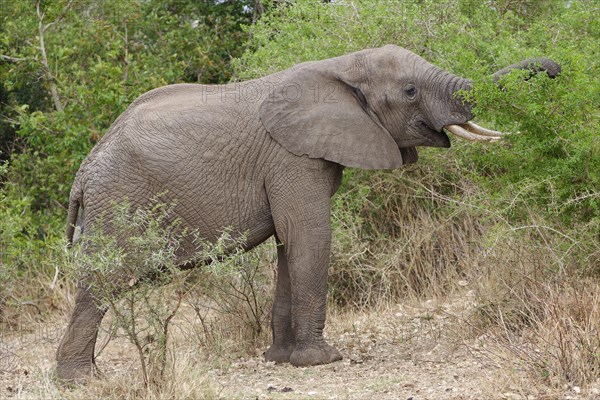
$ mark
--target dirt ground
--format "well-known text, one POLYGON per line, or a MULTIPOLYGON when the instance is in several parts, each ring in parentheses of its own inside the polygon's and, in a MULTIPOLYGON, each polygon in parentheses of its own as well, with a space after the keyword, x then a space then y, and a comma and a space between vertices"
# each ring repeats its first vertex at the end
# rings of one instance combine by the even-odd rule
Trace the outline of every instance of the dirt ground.
MULTIPOLYGON (((329 316, 326 338, 344 354, 344 361, 322 366, 302 368, 265 362, 261 355, 264 348, 257 348, 254 356, 228 356, 226 349, 219 354, 206 354, 208 349, 199 349, 182 335, 175 335, 173 346, 176 383, 169 398, 268 399, 403 399, 409 400, 476 399, 562 399, 585 400, 600 399, 600 384, 589 388, 569 387, 552 389, 541 386, 509 362, 502 362, 485 337, 465 337, 463 319, 468 317, 470 301, 468 292, 463 298, 444 304, 429 301, 415 306, 395 305, 380 311, 329 316)), ((5 329, 0 336, 0 399, 83 398, 131 398, 139 376, 137 356, 133 347, 123 338, 112 339, 97 361, 103 377, 86 388, 65 389, 57 387, 53 379, 54 353, 65 323, 66 318, 58 318, 52 323, 40 324, 29 329, 12 332, 5 329)))

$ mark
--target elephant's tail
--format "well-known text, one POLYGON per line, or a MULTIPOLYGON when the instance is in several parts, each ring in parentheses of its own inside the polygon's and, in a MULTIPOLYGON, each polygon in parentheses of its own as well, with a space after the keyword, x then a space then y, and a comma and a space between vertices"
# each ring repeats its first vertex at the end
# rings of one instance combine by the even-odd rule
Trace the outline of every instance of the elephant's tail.
POLYGON ((67 246, 71 246, 73 244, 79 211, 82 203, 83 193, 78 179, 76 179, 71 190, 68 207, 67 226, 66 234, 67 236, 67 246))

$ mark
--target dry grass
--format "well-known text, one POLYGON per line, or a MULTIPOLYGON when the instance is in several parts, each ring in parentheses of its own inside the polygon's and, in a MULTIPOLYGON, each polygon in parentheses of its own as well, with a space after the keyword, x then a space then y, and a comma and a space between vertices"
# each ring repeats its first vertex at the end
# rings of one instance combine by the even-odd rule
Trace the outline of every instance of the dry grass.
POLYGON ((600 379, 600 284, 597 279, 578 276, 577 271, 572 268, 557 272, 545 269, 552 264, 548 259, 555 256, 555 248, 535 249, 523 248, 522 241, 516 243, 513 239, 494 249, 489 256, 498 267, 484 272, 478 280, 478 312, 468 321, 474 333, 485 334, 491 345, 488 349, 491 355, 511 364, 515 368, 527 371, 531 378, 551 387, 591 385, 600 379))
MULTIPOLYGON (((574 399, 592 399, 595 392, 583 387, 581 396, 576 396, 571 388, 550 388, 515 367, 519 359, 507 350, 516 346, 505 347, 489 326, 486 337, 470 338, 468 328, 479 311, 478 297, 469 283, 465 288, 468 292, 422 302, 405 301, 400 304, 373 307, 367 311, 331 309, 325 336, 345 355, 344 361, 326 366, 307 368, 295 368, 288 365, 279 366, 264 362, 261 355, 268 343, 252 341, 236 320, 214 314, 210 320, 211 328, 220 335, 216 341, 204 339, 192 304, 185 302, 173 323, 164 384, 160 390, 144 387, 135 347, 121 333, 113 336, 97 360, 102 376, 83 387, 65 389, 57 386, 53 376, 54 356, 59 334, 40 341, 35 331, 55 327, 60 334, 66 323, 66 316, 54 315, 52 321, 40 322, 15 342, 15 337, 6 337, 17 356, 10 371, 0 374, 0 395, 15 398, 101 398, 111 399, 248 398, 324 398, 339 399, 372 398, 390 399, 414 397, 426 399, 517 399, 516 394, 537 399, 563 398, 566 392, 574 399), (284 388, 294 388, 292 393, 283 392, 284 388), (12 387, 12 392, 7 394, 6 387, 12 387)), ((112 321, 108 315, 97 346, 105 345, 112 321)), ((529 359, 529 354, 524 352, 525 360, 529 359)))
POLYGON ((132 364, 125 364, 123 369, 119 371, 111 371, 98 379, 95 379, 85 386, 79 387, 70 391, 63 391, 62 395, 66 398, 73 399, 88 398, 107 399, 150 399, 154 400, 187 398, 194 399, 217 399, 218 395, 215 390, 215 385, 207 371, 206 361, 199 358, 199 351, 182 353, 176 356, 172 354, 169 363, 170 370, 159 390, 155 387, 149 388, 144 386, 140 375, 132 364))
POLYGON ((426 187, 407 172, 395 174, 371 174, 366 194, 364 186, 359 186, 337 198, 334 210, 334 253, 332 261, 330 282, 333 288, 335 301, 341 305, 372 306, 382 301, 394 301, 398 299, 419 299, 450 295, 461 285, 468 276, 469 271, 479 268, 483 261, 481 240, 485 227, 485 222, 480 221, 478 208, 469 203, 470 199, 453 199, 442 192, 450 192, 466 196, 471 188, 469 182, 450 183, 441 177, 426 187))
POLYGON ((489 358, 527 373, 532 381, 550 387, 576 387, 594 384, 600 380, 600 315, 598 274, 600 254, 596 225, 581 226, 575 238, 571 230, 547 220, 522 204, 528 203, 516 195, 509 206, 524 207, 527 222, 516 227, 504 217, 507 210, 496 211, 486 199, 487 195, 466 180, 445 180, 443 176, 414 178, 411 174, 430 173, 416 169, 395 174, 371 174, 367 189, 358 185, 338 200, 337 219, 331 279, 334 303, 342 307, 372 308, 376 304, 437 299, 443 301, 468 288, 473 290, 477 308, 467 316, 461 316, 463 329, 452 332, 468 341, 474 337, 484 337, 492 343, 487 349, 489 358), (358 212, 361 218, 346 214, 346 210, 356 213, 357 199, 362 208, 358 212))

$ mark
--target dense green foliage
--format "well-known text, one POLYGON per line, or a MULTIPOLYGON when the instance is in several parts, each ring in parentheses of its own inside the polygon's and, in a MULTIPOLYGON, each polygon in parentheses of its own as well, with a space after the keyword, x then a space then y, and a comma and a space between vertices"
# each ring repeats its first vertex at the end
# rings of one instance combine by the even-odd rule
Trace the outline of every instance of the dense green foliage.
MULTIPOLYGON (((46 263, 41 249, 46 242, 59 239, 64 229, 65 206, 72 178, 81 161, 114 120, 136 96, 152 88, 175 82, 220 82, 257 77, 306 60, 325 58, 392 42, 416 52, 436 65, 477 82, 473 94, 478 119, 502 131, 519 132, 498 145, 474 145, 457 142, 451 151, 422 149, 420 167, 413 167, 413 174, 448 175, 450 170, 473 181, 495 198, 493 206, 505 210, 507 218, 521 219, 532 206, 554 221, 588 232, 597 231, 600 218, 599 180, 600 174, 600 87, 598 83, 600 27, 598 5, 592 1, 511 2, 500 0, 486 3, 462 0, 406 2, 340 1, 331 3, 300 0, 290 3, 266 3, 268 12, 254 25, 250 1, 212 2, 173 1, 114 1, 95 3, 61 1, 41 3, 42 27, 51 24, 44 32, 45 48, 51 71, 49 76, 44 70, 35 5, 25 1, 3 3, 0 30, 0 55, 1 91, 0 156, 8 162, 1 171, 0 234, 3 256, 13 269, 25 269, 33 263, 46 263), (516 72, 504 78, 502 91, 488 78, 491 72, 524 58, 544 55, 561 63, 564 73, 555 81, 541 75, 524 82, 516 72), (55 81, 63 111, 57 111, 49 90, 55 81), (448 160, 456 160, 462 169, 448 168, 448 160)), ((350 173, 345 186, 358 188, 366 178, 350 173)), ((358 192, 368 191, 368 184, 358 192)))
MULTIPOLYGON (((552 221, 589 233, 598 230, 600 210, 598 190, 600 173, 600 99, 599 70, 600 12, 595 1, 512 2, 503 0, 484 2, 465 0, 399 2, 366 0, 325 2, 299 0, 292 2, 265 2, 267 13, 254 25, 253 1, 202 2, 170 1, 41 2, 39 16, 33 3, 22 1, 3 3, 0 28, 0 110, 0 155, 7 163, 1 168, 2 192, 0 199, 0 241, 4 259, 14 270, 45 262, 43 246, 61 237, 70 183, 79 164, 113 121, 136 96, 154 87, 175 82, 220 82, 257 77, 306 60, 325 58, 391 42, 408 48, 441 67, 474 80, 477 119, 500 130, 516 132, 501 144, 474 145, 457 142, 451 151, 423 149, 420 167, 412 167, 413 174, 466 176, 495 199, 491 205, 503 209, 507 218, 519 221, 533 206, 552 221), (488 78, 491 72, 521 59, 544 54, 562 64, 563 74, 555 81, 541 75, 524 82, 516 72, 504 78, 502 91, 488 78), (42 25, 49 72, 44 69, 38 27, 42 25), (57 89, 61 112, 50 94, 53 83, 57 89), (448 168, 449 159, 461 166, 459 170, 448 168)), ((345 187, 358 187, 369 178, 350 172, 345 187)))

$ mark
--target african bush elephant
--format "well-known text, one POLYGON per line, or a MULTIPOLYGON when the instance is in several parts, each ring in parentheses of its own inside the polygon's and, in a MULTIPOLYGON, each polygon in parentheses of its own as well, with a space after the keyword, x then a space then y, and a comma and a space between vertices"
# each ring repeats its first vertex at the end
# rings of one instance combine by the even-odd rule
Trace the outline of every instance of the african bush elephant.
MULTIPOLYGON (((501 134, 471 124, 471 107, 455 95, 458 90, 469 90, 471 82, 443 71, 411 52, 394 44, 320 61, 302 63, 287 70, 255 80, 218 86, 194 84, 175 84, 156 89, 142 95, 120 116, 82 164, 75 178, 69 200, 67 237, 71 241, 80 207, 84 226, 92 226, 113 202, 128 198, 133 207, 142 207, 158 193, 165 193, 168 199, 176 201, 174 212, 184 225, 197 231, 208 241, 216 240, 225 227, 246 235, 245 248, 250 249, 274 235, 277 243, 278 270, 271 326, 274 341, 264 356, 268 360, 302 366, 330 363, 342 358, 338 350, 326 343, 322 335, 326 312, 327 276, 331 240, 330 199, 339 187, 344 167, 372 169, 392 169, 417 161, 417 146, 450 147, 450 141, 444 130, 469 139, 492 140, 501 134)), ((58 377, 64 380, 82 380, 91 373, 98 327, 105 311, 90 291, 90 282, 80 282, 72 316, 57 353, 58 377)), ((548 58, 516 64, 511 67, 545 71, 551 78, 559 73, 560 67, 548 58)), ((188 263, 190 255, 183 252, 180 263, 188 263)))

